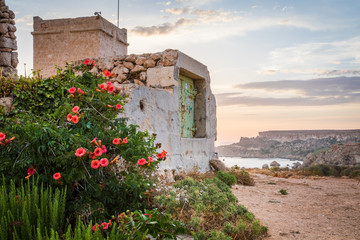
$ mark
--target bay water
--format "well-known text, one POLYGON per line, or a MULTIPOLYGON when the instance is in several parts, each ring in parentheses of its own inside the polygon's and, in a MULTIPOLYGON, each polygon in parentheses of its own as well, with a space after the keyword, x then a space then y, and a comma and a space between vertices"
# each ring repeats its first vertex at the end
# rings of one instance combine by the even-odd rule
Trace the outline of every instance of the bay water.
POLYGON ((278 162, 280 165, 280 167, 288 167, 290 168, 294 165, 292 164, 298 162, 302 165, 302 161, 279 158, 251 158, 231 157, 219 157, 220 161, 221 159, 227 167, 231 167, 236 165, 240 167, 240 168, 244 167, 245 168, 262 168, 263 164, 268 164, 269 168, 270 167, 270 163, 274 161, 278 162))

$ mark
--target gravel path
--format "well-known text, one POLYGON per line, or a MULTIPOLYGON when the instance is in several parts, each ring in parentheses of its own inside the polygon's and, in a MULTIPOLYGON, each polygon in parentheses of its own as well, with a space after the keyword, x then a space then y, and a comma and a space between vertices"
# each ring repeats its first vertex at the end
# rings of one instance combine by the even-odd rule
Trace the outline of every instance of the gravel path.
POLYGON ((245 186, 237 185, 232 187, 232 191, 238 198, 240 203, 244 205, 265 225, 269 227, 269 236, 265 240, 299 239, 314 240, 360 240, 360 184, 358 180, 326 177, 299 178, 280 178, 259 174, 251 174, 257 184, 254 186, 245 186), (285 189, 288 194, 283 196, 279 192, 280 189, 285 189))

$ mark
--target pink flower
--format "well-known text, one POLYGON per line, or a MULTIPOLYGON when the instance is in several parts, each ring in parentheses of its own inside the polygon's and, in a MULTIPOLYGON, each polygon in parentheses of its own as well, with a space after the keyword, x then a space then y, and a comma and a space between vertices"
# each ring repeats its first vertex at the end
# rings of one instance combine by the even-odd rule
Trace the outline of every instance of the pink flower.
POLYGON ((68 114, 67 116, 67 120, 70 121, 72 121, 72 114, 68 114))
POLYGON ((120 144, 120 140, 122 140, 120 138, 116 138, 112 140, 114 141, 112 143, 116 145, 120 144))
POLYGON ((80 108, 77 106, 75 106, 72 110, 72 112, 77 113, 78 113, 78 112, 80 108))
POLYGON ((76 89, 77 88, 73 87, 68 90, 70 94, 71 93, 72 94, 76 92, 76 89))
POLYGON ((111 76, 111 74, 108 70, 104 70, 103 73, 104 76, 109 77, 111 76))
POLYGON ((101 156, 102 154, 103 153, 101 148, 96 148, 94 152, 95 155, 97 156, 101 156))
POLYGON ((76 151, 75 155, 79 157, 81 157, 86 154, 86 150, 83 148, 78 148, 76 151))
POLYGON ((127 137, 123 139, 122 143, 124 144, 128 143, 127 138, 127 137))
POLYGON ((108 229, 108 223, 104 222, 101 224, 103 227, 103 229, 108 229))
POLYGON ((118 104, 115 106, 117 107, 115 108, 120 110, 122 107, 122 105, 118 104))
POLYGON ((114 91, 116 89, 112 86, 109 86, 108 89, 109 94, 110 93, 114 91))
POLYGON ((91 152, 89 158, 94 159, 97 157, 94 153, 91 152))
POLYGON ((104 158, 100 160, 100 164, 103 168, 104 167, 108 166, 109 163, 107 158, 104 158))
POLYGON ((78 123, 79 121, 79 117, 77 115, 73 115, 72 118, 72 122, 74 123, 78 123))
POLYGON ((100 84, 97 86, 101 89, 105 89, 105 84, 100 84))
POLYGON ((35 173, 35 169, 33 167, 29 167, 31 168, 28 168, 28 175, 33 175, 35 173))
POLYGON ((109 87, 114 85, 110 82, 106 82, 106 85, 109 87))
POLYGON ((95 224, 92 228, 93 231, 96 231, 96 229, 99 229, 100 225, 99 224, 95 224))
POLYGON ((149 162, 154 162, 154 159, 152 157, 148 157, 149 162))
POLYGON ((146 164, 146 160, 143 158, 142 158, 138 160, 137 164, 143 166, 141 165, 145 165, 146 164))
POLYGON ((59 173, 55 173, 53 176, 53 177, 55 180, 59 180, 61 178, 61 174, 59 173))
POLYGON ((88 65, 91 63, 89 59, 86 59, 83 63, 83 64, 88 65))
POLYGON ((107 152, 107 150, 105 145, 102 145, 102 152, 105 153, 107 152))
POLYGON ((91 163, 91 167, 94 169, 96 169, 100 166, 100 162, 97 160, 93 160, 91 163))
POLYGON ((4 133, 0 132, 0 141, 4 140, 6 136, 4 133))

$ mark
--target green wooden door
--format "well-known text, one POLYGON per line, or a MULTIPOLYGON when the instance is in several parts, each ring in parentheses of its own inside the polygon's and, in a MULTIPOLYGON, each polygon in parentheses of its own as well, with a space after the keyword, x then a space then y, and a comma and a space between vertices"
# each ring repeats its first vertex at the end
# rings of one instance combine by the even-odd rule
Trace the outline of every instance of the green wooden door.
POLYGON ((185 138, 191 138, 193 137, 195 132, 194 117, 194 102, 196 94, 196 91, 193 80, 187 77, 183 76, 179 76, 180 82, 179 80, 180 104, 180 118, 181 136, 185 138))

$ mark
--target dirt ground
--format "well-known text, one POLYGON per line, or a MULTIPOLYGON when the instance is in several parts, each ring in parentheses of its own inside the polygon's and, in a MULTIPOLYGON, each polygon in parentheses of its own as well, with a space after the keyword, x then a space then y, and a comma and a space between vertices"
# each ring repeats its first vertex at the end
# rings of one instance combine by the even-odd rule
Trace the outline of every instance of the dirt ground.
POLYGON ((238 198, 240 203, 247 207, 260 220, 262 224, 268 226, 269 230, 269 235, 265 240, 301 239, 312 240, 360 240, 360 184, 358 180, 327 177, 287 178, 280 178, 259 174, 251 174, 255 181, 256 186, 247 186, 237 185, 232 187, 232 191, 238 198), (280 189, 285 189, 288 194, 284 195, 280 194, 280 189))

